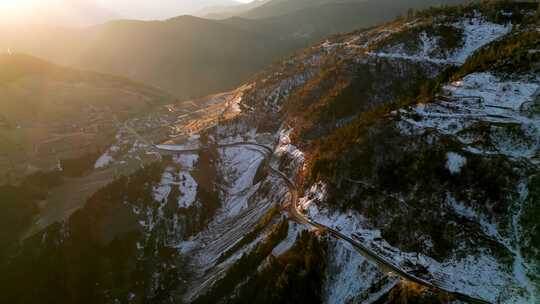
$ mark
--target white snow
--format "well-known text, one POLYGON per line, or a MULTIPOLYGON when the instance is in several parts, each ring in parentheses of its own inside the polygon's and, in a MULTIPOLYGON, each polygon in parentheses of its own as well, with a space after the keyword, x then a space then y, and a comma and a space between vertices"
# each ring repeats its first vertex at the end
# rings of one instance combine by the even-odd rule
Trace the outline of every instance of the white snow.
POLYGON ((461 290, 465 290, 472 295, 477 294, 474 286, 481 286, 485 280, 489 280, 492 284, 488 287, 494 288, 489 292, 485 292, 482 296, 487 299, 504 303, 535 303, 537 294, 537 289, 527 276, 527 270, 528 266, 523 256, 519 245, 520 231, 518 222, 521 215, 522 205, 527 198, 528 194, 527 184, 523 182, 518 185, 519 200, 517 204, 518 209, 512 217, 512 234, 508 237, 502 236, 496 225, 489 222, 484 215, 480 214, 471 208, 457 201, 449 194, 447 198, 447 202, 456 213, 461 215, 470 220, 478 223, 485 234, 503 246, 511 253, 514 258, 512 266, 512 277, 503 266, 498 264, 496 260, 488 254, 478 255, 450 261, 440 266, 439 273, 444 273, 445 279, 452 280, 452 284, 461 290), (521 288, 527 293, 517 294, 508 290, 509 286, 521 288), (459 276, 463 276, 465 274, 469 274, 466 280, 458 280, 459 276), (471 268, 475 270, 471 274, 471 268))
POLYGON ((228 210, 229 216, 233 216, 248 207, 248 200, 258 189, 260 185, 254 185, 253 182, 258 169, 264 158, 264 154, 257 148, 247 147, 231 147, 220 149, 220 152, 223 164, 223 174, 226 185, 227 184, 224 203, 224 208, 228 210))
POLYGON ((515 247, 514 254, 513 272, 516 279, 527 292, 530 303, 535 303, 539 295, 540 289, 535 286, 528 276, 528 266, 523 256, 519 240, 521 237, 521 231, 519 221, 523 211, 523 207, 529 195, 527 184, 523 181, 518 186, 519 199, 518 204, 518 209, 512 218, 512 227, 515 247))
MULTIPOLYGON (((371 52, 367 54, 375 57, 389 58, 407 60, 418 62, 428 62, 436 64, 448 64, 452 63, 447 60, 428 57, 425 57, 421 55, 409 55, 402 53, 397 53, 375 52, 371 52)), ((422 53, 424 52, 423 50, 422 53)))
POLYGON ((275 247, 274 248, 272 252, 272 255, 276 256, 276 257, 281 255, 287 251, 293 246, 297 239, 298 234, 302 231, 306 229, 304 225, 300 225, 296 223, 292 222, 290 222, 288 228, 288 233, 286 238, 282 241, 275 247))
POLYGON ((132 292, 129 292, 127 297, 128 301, 131 301, 135 299, 136 298, 136 294, 132 292))
POLYGON ((429 62, 437 64, 462 65, 474 52, 489 43, 509 33, 512 29, 512 25, 502 25, 489 22, 480 17, 476 17, 456 23, 450 25, 463 31, 462 47, 444 55, 442 58, 437 57, 433 57, 432 53, 437 49, 438 41, 438 37, 429 37, 426 32, 420 33, 421 49, 418 53, 411 53, 404 50, 402 45, 395 47, 388 51, 369 52, 368 55, 372 56, 401 59, 422 62, 429 62))
MULTIPOLYGON (((97 159, 94 165, 94 168, 97 169, 104 168, 108 166, 113 162, 115 161, 115 157, 114 159, 113 155, 118 155, 116 154, 120 151, 120 147, 117 145, 112 145, 97 159)), ((120 133, 115 136, 117 140, 121 137, 120 133)))
MULTIPOLYGON (((249 146, 219 148, 220 158, 216 165, 223 184, 217 185, 221 190, 220 198, 221 207, 204 230, 190 238, 187 242, 183 242, 177 245, 183 254, 190 256, 190 269, 195 274, 195 278, 190 285, 190 291, 185 296, 186 302, 189 302, 214 282, 238 259, 246 252, 250 250, 265 237, 265 233, 261 233, 253 242, 237 251, 223 262, 217 263, 219 256, 234 246, 240 239, 253 229, 258 222, 274 205, 285 199, 287 188, 282 184, 282 180, 272 175, 255 184, 254 178, 264 158, 267 153, 260 148, 249 146), (268 187, 262 195, 258 191, 264 183, 268 187)), ((284 250, 288 245, 284 243, 280 249, 284 250)), ((243 137, 249 137, 256 134, 244 134, 243 137)), ((234 141, 230 139, 220 139, 227 142, 234 141)), ((229 134, 227 130, 223 130, 223 134, 229 134)), ((246 129, 248 133, 252 132, 246 129)))
MULTIPOLYGON (((474 73, 468 75, 463 79, 446 86, 445 89, 455 96, 481 96, 485 101, 485 105, 491 105, 505 107, 512 109, 516 111, 520 109, 521 105, 530 100, 533 95, 537 92, 540 87, 538 83, 518 81, 505 81, 490 73, 486 72, 482 73, 474 73)), ((502 112, 492 109, 487 109, 495 114, 502 112)))
POLYGON ((135 141, 132 146, 130 150, 129 149, 129 153, 133 154, 134 153, 138 152, 139 150, 143 150, 147 148, 148 146, 148 145, 144 143, 139 141, 140 140, 135 140, 135 141))
POLYGON ((107 166, 114 161, 113 157, 108 154, 108 152, 105 152, 104 154, 99 157, 95 163, 94 168, 96 169, 103 168, 107 166))
POLYGON ((276 156, 281 157, 286 156, 291 158, 290 165, 292 169, 296 170, 300 169, 304 162, 305 158, 304 153, 291 143, 290 135, 294 129, 290 129, 284 129, 280 131, 279 136, 279 143, 275 151, 276 156))
POLYGON ((184 170, 189 171, 191 171, 197 162, 199 158, 198 154, 178 154, 180 155, 175 155, 173 159, 174 159, 175 163, 180 164, 184 170))
POLYGON ((188 171, 184 171, 176 172, 174 168, 167 167, 163 174, 159 185, 154 188, 154 200, 158 202, 166 202, 168 199, 171 192, 172 188, 176 186, 180 192, 177 203, 179 208, 189 208, 196 200, 198 184, 190 174, 188 171))
POLYGON ((448 194, 447 197, 446 201, 455 212, 460 215, 470 220, 478 219, 479 217, 476 212, 475 210, 474 210, 470 207, 464 205, 456 200, 455 199, 452 195, 448 194))
POLYGON ((461 170, 462 167, 466 164, 467 160, 467 159, 459 154, 452 152, 448 152, 447 155, 447 159, 446 168, 453 174, 459 174, 461 170))
MULTIPOLYGON (((329 257, 326 272, 326 279, 324 288, 325 294, 325 302, 329 304, 354 303, 369 303, 371 298, 377 298, 378 293, 370 294, 369 288, 382 279, 385 275, 383 272, 352 249, 348 243, 333 240, 330 244, 328 253, 329 257)), ((390 280, 389 288, 394 287, 397 281, 390 280)), ((389 289, 383 287, 381 291, 386 291, 389 289)))
POLYGON ((167 200, 172 188, 171 185, 173 182, 174 177, 173 172, 173 168, 169 167, 165 171, 162 175, 160 183, 157 187, 154 188, 154 194, 153 192, 154 200, 158 202, 162 202, 167 200))
POLYGON ((291 92, 296 88, 301 86, 305 84, 314 73, 309 70, 303 71, 303 73, 291 76, 283 80, 273 89, 271 93, 266 96, 264 102, 265 108, 270 110, 275 113, 279 112, 281 108, 282 104, 288 97, 291 92))
POLYGON ((195 202, 197 194, 197 190, 198 184, 190 174, 186 172, 181 172, 179 175, 179 180, 178 184, 181 195, 178 200, 178 206, 181 208, 187 208, 191 206, 195 202))
MULTIPOLYGON (((441 263, 421 254, 403 252, 397 248, 392 246, 382 239, 380 230, 371 228, 369 223, 362 215, 350 210, 344 213, 336 212, 321 207, 326 197, 325 185, 320 182, 312 186, 300 200, 300 207, 307 216, 317 222, 337 230, 346 235, 357 236, 361 242, 394 264, 406 269, 405 261, 425 266, 435 277, 444 281, 446 288, 495 302, 508 303, 527 303, 522 296, 508 290, 522 285, 518 277, 509 273, 507 267, 488 254, 470 255, 463 257, 455 257, 441 263)), ((486 233, 505 246, 505 241, 498 232, 495 225, 490 224, 485 218, 477 214, 474 210, 459 203, 451 198, 449 202, 457 212, 480 223, 486 233)), ((337 299, 344 298, 343 294, 347 294, 346 290, 337 290, 331 295, 337 299)), ((353 288, 344 283, 346 288, 353 288)))
MULTIPOLYGON (((501 303, 501 297, 506 297, 509 291, 508 289, 515 280, 507 272, 504 265, 498 264, 500 263, 487 253, 479 255, 471 255, 461 258, 452 259, 443 263, 430 268, 438 268, 438 272, 451 287, 455 290, 466 294, 484 299, 494 303, 501 303)), ((508 302, 502 301, 503 304, 508 302)))
POLYGON ((501 154, 513 158, 534 158, 540 149, 540 117, 532 115, 527 106, 534 103, 534 97, 540 89, 540 85, 537 81, 525 80, 503 80, 488 72, 470 74, 461 80, 445 86, 443 90, 448 96, 449 100, 440 100, 427 104, 420 104, 409 110, 399 110, 402 119, 399 125, 402 133, 415 134, 436 130, 439 134, 452 135, 463 144, 466 151, 476 154, 490 155, 501 154), (476 133, 475 129, 470 127, 480 122, 486 122, 490 127, 490 132, 487 136, 476 133), (490 145, 485 145, 486 140, 489 140, 490 145))
POLYGON ((158 149, 174 151, 196 150, 199 149, 199 145, 194 143, 189 143, 191 144, 180 144, 176 145, 170 144, 166 144, 156 145, 156 146, 158 149))
POLYGON ((453 211, 462 216, 470 220, 479 224, 484 234, 490 237, 494 240, 498 242, 512 251, 508 243, 501 235, 497 226, 490 221, 486 216, 478 212, 472 208, 463 204, 463 203, 458 201, 451 195, 447 193, 446 202, 453 211))
POLYGON ((462 28, 465 36, 464 45, 462 49, 453 55, 453 61, 463 65, 467 59, 467 58, 477 50, 495 40, 507 34, 512 30, 512 24, 502 25, 489 22, 477 17, 469 20, 465 20, 459 23, 454 24, 455 27, 462 28))

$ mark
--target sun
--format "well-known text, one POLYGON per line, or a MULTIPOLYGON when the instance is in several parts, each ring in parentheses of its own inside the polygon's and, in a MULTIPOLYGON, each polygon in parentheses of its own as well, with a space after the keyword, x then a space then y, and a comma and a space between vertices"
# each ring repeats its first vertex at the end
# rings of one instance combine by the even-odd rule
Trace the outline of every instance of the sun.
POLYGON ((15 11, 22 10, 30 8, 38 2, 39 1, 33 0, 0 0, 0 11, 1 9, 4 13, 4 10, 9 11, 15 11))
POLYGON ((39 5, 40 0, 0 0, 0 17, 4 19, 11 20, 15 20, 18 18, 24 17, 32 14, 33 10, 37 8, 39 5))

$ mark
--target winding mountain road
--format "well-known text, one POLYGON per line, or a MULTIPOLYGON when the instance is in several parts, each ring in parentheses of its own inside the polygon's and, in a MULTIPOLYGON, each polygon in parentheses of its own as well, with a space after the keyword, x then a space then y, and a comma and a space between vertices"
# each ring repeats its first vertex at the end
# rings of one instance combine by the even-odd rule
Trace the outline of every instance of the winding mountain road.
MULTIPOLYGON (((298 207, 299 195, 299 191, 295 183, 284 173, 269 165, 269 170, 273 173, 281 177, 286 183, 291 194, 291 198, 288 210, 291 218, 302 224, 310 226, 327 232, 336 239, 342 240, 348 243, 360 254, 383 269, 384 271, 393 273, 401 278, 431 289, 441 291, 450 295, 457 299, 471 303, 490 304, 491 302, 481 299, 475 298, 452 289, 448 286, 444 286, 444 282, 433 283, 409 273, 385 258, 379 255, 368 247, 346 235, 332 228, 316 222, 302 214, 298 207)), ((215 147, 222 148, 245 146, 254 146, 264 149, 269 155, 273 155, 274 151, 267 146, 252 142, 235 142, 237 143, 219 144, 215 147)), ((181 149, 174 149, 173 146, 166 147, 158 145, 152 146, 159 151, 167 153, 191 153, 198 152, 205 148, 181 149)))
POLYGON ((491 302, 485 300, 472 297, 461 293, 456 290, 452 290, 447 286, 443 286, 443 282, 435 284, 424 279, 418 277, 407 272, 361 243, 342 233, 332 228, 319 223, 303 215, 298 206, 299 197, 298 190, 294 182, 282 172, 271 168, 271 170, 280 176, 286 181, 291 193, 291 201, 289 209, 289 214, 299 222, 326 231, 335 238, 342 240, 348 243, 360 254, 386 271, 394 273, 401 278, 418 284, 431 289, 438 290, 453 296, 457 299, 473 303, 486 304, 490 304, 491 302))

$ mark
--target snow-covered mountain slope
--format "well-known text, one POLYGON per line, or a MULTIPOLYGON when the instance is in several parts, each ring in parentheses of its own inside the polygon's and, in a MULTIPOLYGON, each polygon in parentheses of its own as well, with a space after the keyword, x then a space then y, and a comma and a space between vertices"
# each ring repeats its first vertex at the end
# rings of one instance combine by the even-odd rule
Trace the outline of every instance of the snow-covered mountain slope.
POLYGON ((141 158, 142 169, 115 180, 63 223, 49 227, 29 240, 0 269, 7 274, 1 285, 9 287, 5 299, 33 304, 38 299, 56 299, 55 294, 65 294, 72 302, 129 303, 302 303, 400 303, 407 300, 418 303, 460 303, 453 297, 458 293, 495 303, 535 303, 539 297, 538 184, 538 150, 539 28, 532 6, 504 3, 429 10, 376 28, 335 36, 266 69, 246 85, 232 92, 198 101, 208 105, 208 116, 195 112, 199 121, 184 123, 185 114, 170 106, 156 117, 126 123, 116 142, 95 166, 113 166, 125 160, 141 158), (432 284, 433 289, 401 279, 364 252, 339 238, 329 228, 351 239, 403 271, 432 284), (316 230, 294 214, 298 208, 306 217, 320 224, 316 230), (18 288, 28 276, 31 288, 18 288), (161 138, 169 139, 161 145, 152 146, 161 138), (48 276, 59 278, 52 286, 48 276))
MULTIPOLYGON (((517 217, 496 213, 492 219, 481 214, 470 215, 472 211, 458 200, 462 195, 451 196, 453 192, 468 194, 470 200, 492 212, 503 205, 511 211, 525 194, 520 186, 523 179, 512 172, 513 160, 482 159, 478 152, 475 159, 470 159, 450 146, 440 146, 430 137, 434 130, 429 128, 429 135, 407 133, 401 125, 408 121, 399 105, 415 102, 417 93, 427 97, 437 90, 432 83, 447 83, 437 94, 444 95, 456 84, 447 79, 476 52, 492 42, 504 39, 518 23, 511 18, 495 20, 487 12, 471 9, 463 17, 449 16, 442 13, 431 19, 418 19, 395 23, 371 30, 333 38, 289 60, 283 65, 262 76, 245 95, 241 106, 244 112, 239 120, 263 130, 281 128, 283 122, 274 118, 286 117, 281 143, 286 145, 276 149, 281 157, 279 168, 293 177, 296 173, 308 190, 313 183, 329 190, 314 189, 320 201, 308 208, 307 214, 319 222, 356 236, 381 255, 412 272, 423 271, 426 278, 452 290, 490 301, 527 303, 534 300, 536 292, 532 280, 523 271, 531 267, 514 244, 519 237, 514 234, 517 217), (419 150, 427 156, 406 182, 413 183, 416 175, 432 176, 429 171, 442 171, 444 179, 460 174, 467 165, 479 175, 489 175, 468 186, 475 177, 470 176, 454 185, 441 182, 439 189, 423 188, 424 182, 402 188, 395 185, 400 181, 399 174, 380 177, 389 180, 377 180, 378 171, 390 170, 400 150, 406 153, 405 164, 415 157, 419 150), (365 161, 376 163, 366 172, 355 172, 363 168, 362 154, 356 161, 358 145, 375 146, 365 161), (373 136, 338 143, 328 140, 341 132, 354 137, 373 132, 373 136), (385 118, 401 117, 395 124, 399 134, 386 134, 385 118), (507 196, 500 189, 493 194, 491 187, 498 188, 512 187, 521 193, 507 196), (440 170, 430 154, 441 155, 440 170), (507 229, 508 235, 498 230, 499 223, 507 229), (493 166, 502 166, 497 174, 489 169, 493 166), (336 166, 332 172, 323 172, 326 166, 336 166), (351 210, 346 212, 334 210, 337 206, 351 210), (438 227, 449 232, 440 237, 438 227), (492 174, 509 175, 498 180, 492 174), (370 131, 355 130, 358 124, 370 131), (393 101, 399 101, 389 107, 382 104, 393 101), (256 110, 266 108, 264 115, 256 110), (326 153, 332 155, 326 164, 326 153), (371 142, 382 141, 380 145, 371 142)), ((337 283, 352 275, 349 268, 335 265, 343 272, 333 273, 326 288, 328 300, 346 301, 373 296, 376 292, 362 294, 362 289, 381 290, 381 285, 402 291, 403 286, 395 287, 391 280, 382 285, 380 276, 368 269, 361 272, 369 278, 360 285, 356 282, 337 283)), ((514 108, 534 97, 537 80, 533 70, 516 77, 527 79, 490 84, 503 92, 488 87, 478 89, 477 94, 489 99, 489 94, 503 97, 498 103, 504 105, 513 102, 514 108)), ((534 150, 535 135, 528 122, 522 121, 529 135, 517 140, 530 142, 529 152, 534 150)), ((341 265, 362 264, 349 255, 340 258, 341 265)), ((471 74, 468 78, 490 74, 486 71, 471 74)), ((438 107, 432 100, 424 107, 438 107)), ((454 95, 473 93, 455 90, 454 95)), ((522 173, 527 176, 531 171, 526 167, 522 173)), ((506 146, 516 148, 512 143, 502 143, 506 146)), ((463 81, 462 90, 470 86, 463 81)), ((311 201, 307 192, 306 205, 311 201)), ((508 15, 504 8, 500 16, 508 15)), ((521 153, 521 147, 511 153, 521 153)), ((482 115, 492 115, 489 110, 482 115)))
POLYGON ((464 64, 468 57, 474 52, 481 47, 506 34, 511 31, 512 24, 498 24, 487 21, 480 15, 472 18, 453 23, 446 22, 436 23, 427 25, 412 25, 413 32, 414 36, 404 35, 403 38, 413 38, 401 41, 399 35, 396 40, 385 46, 380 51, 369 53, 373 56, 405 59, 420 62, 426 61, 435 63, 461 65, 464 64), (457 41, 451 41, 457 37, 457 41), (416 35, 418 31, 420 34, 416 35))
MULTIPOLYGON (((457 72, 438 88, 414 101, 414 106, 397 106, 393 111, 368 113, 347 127, 316 143, 317 152, 306 157, 312 162, 307 172, 309 189, 302 201, 308 216, 319 222, 356 236, 373 249, 403 268, 413 265, 422 265, 425 277, 447 288, 496 303, 535 303, 539 295, 537 271, 538 261, 531 224, 523 220, 524 214, 536 214, 528 188, 534 184, 538 163, 538 126, 536 108, 540 86, 536 50, 539 39, 536 24, 516 30, 495 45, 500 48, 511 48, 517 39, 528 56, 529 66, 519 70, 518 54, 501 52, 495 62, 485 61, 493 47, 482 50, 467 62, 467 67, 457 72), (337 207, 351 209, 348 213, 330 211, 337 207), (513 72, 507 72, 512 65, 516 67, 513 72)), ((393 59, 438 62, 429 56, 407 56, 398 54, 393 59)), ((418 34, 425 42, 425 32, 418 34)))

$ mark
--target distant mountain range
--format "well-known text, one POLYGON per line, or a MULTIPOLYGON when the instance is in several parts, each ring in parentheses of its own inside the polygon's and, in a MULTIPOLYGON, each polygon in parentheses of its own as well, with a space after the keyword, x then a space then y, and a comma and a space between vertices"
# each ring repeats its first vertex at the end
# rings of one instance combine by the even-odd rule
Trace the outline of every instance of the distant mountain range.
POLYGON ((176 15, 195 15, 200 16, 199 12, 212 8, 220 8, 225 9, 229 7, 234 7, 242 5, 242 2, 235 0, 188 0, 160 0, 156 1, 138 0, 117 0, 115 1, 109 1, 104 6, 120 14, 126 18, 146 20, 162 20, 170 18, 176 15))
POLYGON ((229 89, 246 80, 263 67, 331 34, 369 27, 375 24, 388 21, 406 12, 411 7, 427 7, 433 5, 452 4, 463 0, 410 0, 397 2, 389 0, 344 1, 317 0, 313 1, 299 0, 274 0, 239 6, 250 10, 239 13, 240 17, 233 17, 222 20, 211 20, 187 16, 182 16, 164 21, 114 21, 102 25, 81 29, 71 29, 35 27, 0 30, 3 39, 0 43, 0 49, 10 49, 27 53, 56 62, 81 68, 121 75, 158 87, 186 99, 229 89))
POLYGON ((254 0, 254 1, 237 5, 227 6, 222 5, 220 6, 211 6, 201 10, 195 14, 197 16, 210 19, 216 19, 220 20, 242 15, 263 5, 272 1, 273 0, 254 0))

